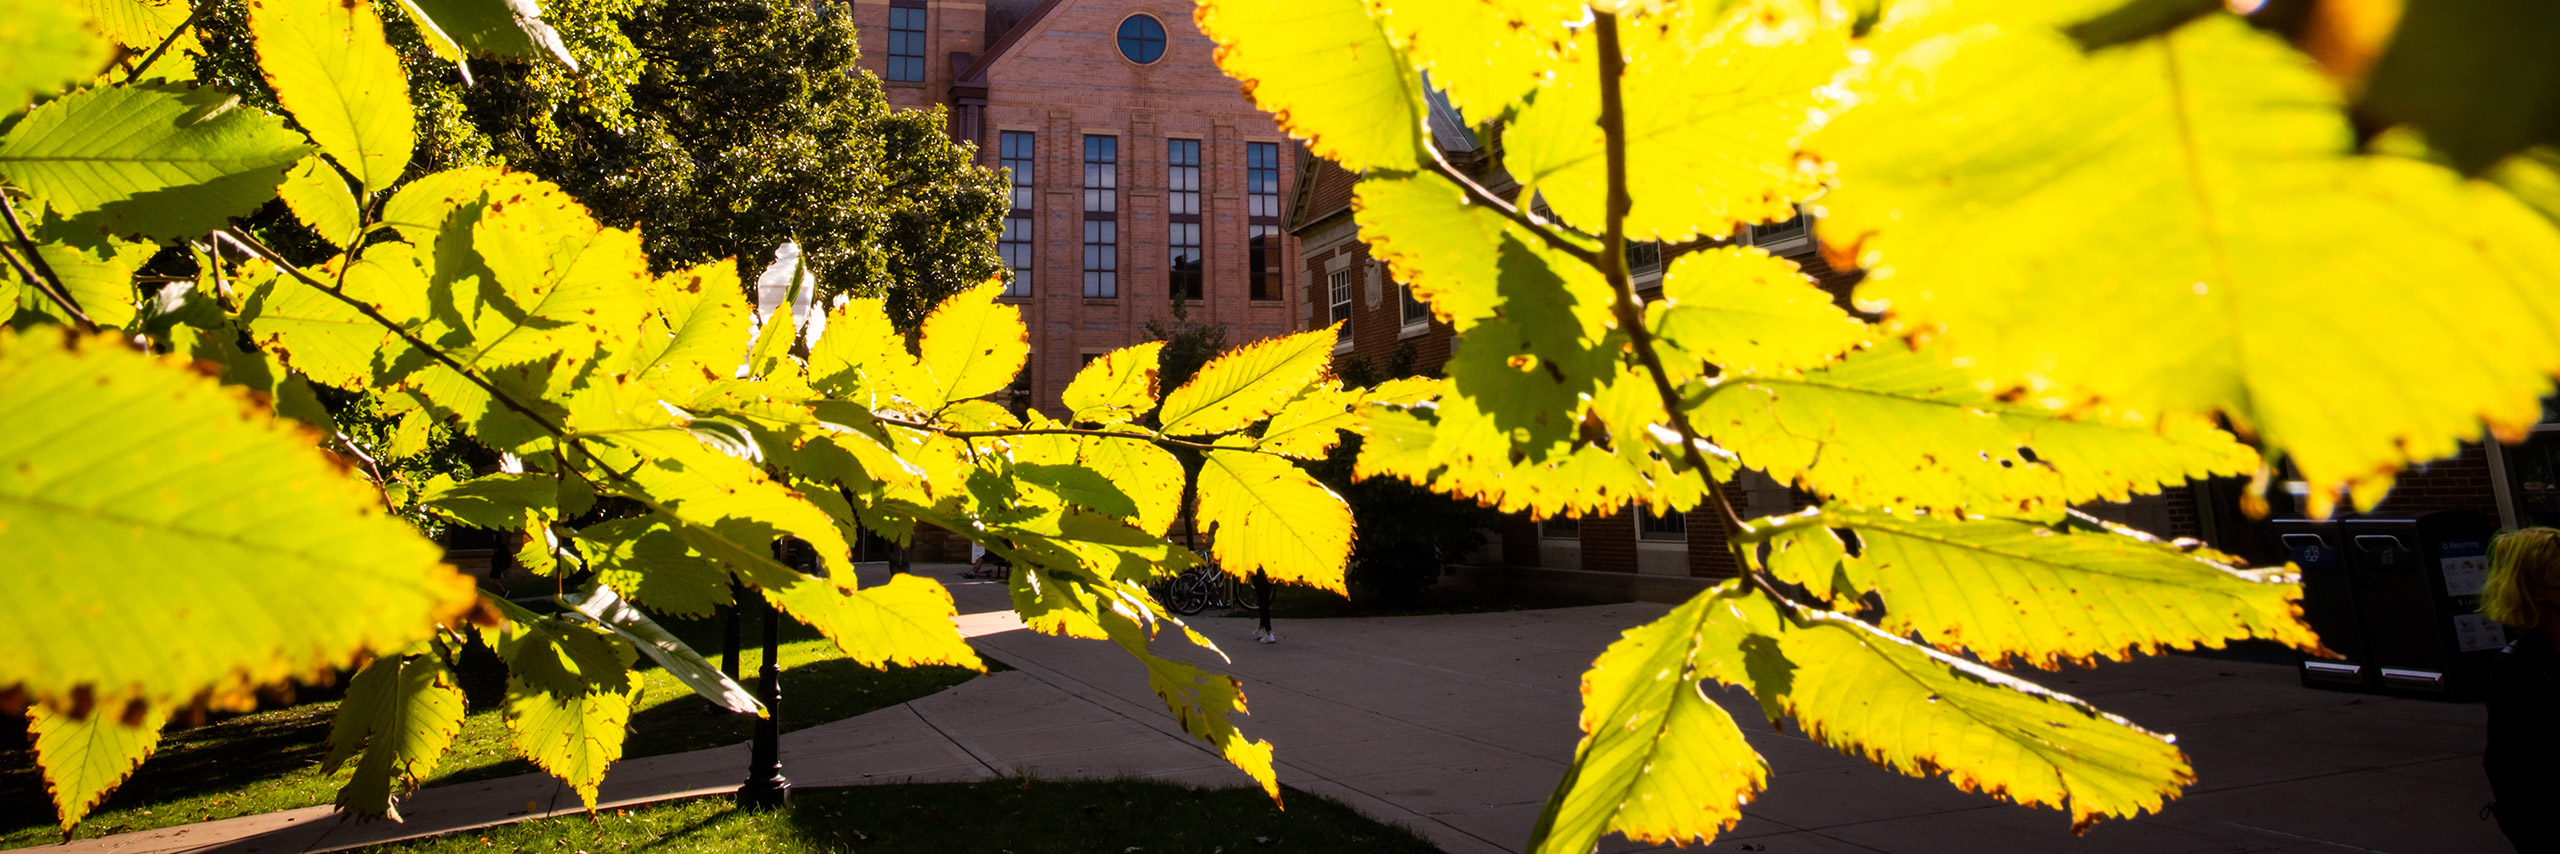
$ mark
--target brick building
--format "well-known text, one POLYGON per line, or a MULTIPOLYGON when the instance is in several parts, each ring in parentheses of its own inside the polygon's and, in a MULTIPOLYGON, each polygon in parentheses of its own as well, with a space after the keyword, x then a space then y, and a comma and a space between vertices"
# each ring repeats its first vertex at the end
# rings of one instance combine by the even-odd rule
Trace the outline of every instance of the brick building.
POLYGON ((1281 227, 1283 199, 1297 172, 1296 146, 1212 62, 1213 43, 1192 24, 1192 4, 1179 0, 855 0, 849 5, 865 47, 860 64, 883 79, 893 106, 945 109, 953 136, 977 143, 983 165, 1011 169, 1014 208, 999 247, 1015 273, 1006 298, 1023 308, 1033 354, 1016 392, 1031 405, 1053 411, 1066 384, 1089 357, 1142 341, 1148 320, 1170 319, 1177 296, 1193 322, 1227 325, 1231 342, 1249 341, 1291 331, 1295 317, 1294 242, 1281 227))

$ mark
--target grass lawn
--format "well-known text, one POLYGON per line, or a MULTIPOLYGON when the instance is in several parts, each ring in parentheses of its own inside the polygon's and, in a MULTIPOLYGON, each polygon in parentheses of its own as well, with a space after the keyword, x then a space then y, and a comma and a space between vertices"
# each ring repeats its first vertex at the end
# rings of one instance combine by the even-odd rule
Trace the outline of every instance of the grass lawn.
POLYGON ((1195 790, 1175 784, 1143 780, 1052 782, 1002 780, 982 783, 889 785, 796 790, 788 807, 768 812, 738 811, 728 797, 710 797, 609 812, 595 818, 564 816, 377 847, 373 850, 449 854, 500 852, 593 852, 646 850, 662 852, 976 852, 1022 854, 1166 852, 1217 854, 1256 852, 1433 852, 1431 844, 1408 830, 1376 822, 1336 802, 1295 790, 1284 790, 1285 812, 1256 789, 1195 790))
MULTIPOLYGON (((202 727, 167 732, 158 751, 77 830, 84 838, 331 803, 344 774, 324 777, 318 770, 337 703, 332 690, 325 700, 222 719, 202 727)), ((779 655, 785 670, 782 718, 786 731, 819 725, 935 693, 976 675, 955 667, 926 667, 873 670, 840 657, 834 645, 803 625, 786 621, 779 655)), ((638 662, 645 685, 625 747, 625 757, 661 755, 729 744, 751 737, 753 718, 708 712, 711 706, 643 656, 638 662)), ((53 809, 24 737, 22 719, 0 729, 0 806, 0 849, 59 842, 53 809)), ((509 731, 487 696, 473 696, 473 707, 452 747, 426 781, 432 785, 538 772, 512 747, 509 731)), ((666 623, 669 629, 715 658, 720 647, 718 623, 705 620, 666 623)), ((762 657, 752 621, 740 669, 751 688, 762 657)), ((475 680, 465 673, 466 692, 475 680)))

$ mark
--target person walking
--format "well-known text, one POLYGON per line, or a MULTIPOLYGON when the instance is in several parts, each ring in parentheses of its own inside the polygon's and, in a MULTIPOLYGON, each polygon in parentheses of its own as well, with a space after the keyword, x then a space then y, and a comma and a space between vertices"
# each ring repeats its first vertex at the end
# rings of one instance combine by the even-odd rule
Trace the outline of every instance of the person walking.
POLYGON ((2490 572, 2481 592, 2481 614, 2520 633, 2493 661, 2487 701, 2487 743, 2483 761, 2495 801, 2488 808, 2517 851, 2532 854, 2560 851, 2560 528, 2530 527, 2503 534, 2492 543, 2490 572))

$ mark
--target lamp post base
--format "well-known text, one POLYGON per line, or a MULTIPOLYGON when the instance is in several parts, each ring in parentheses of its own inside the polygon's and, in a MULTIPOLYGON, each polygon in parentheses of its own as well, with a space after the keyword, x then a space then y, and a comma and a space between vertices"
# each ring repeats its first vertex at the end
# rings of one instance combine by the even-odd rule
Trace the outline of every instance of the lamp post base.
POLYGON ((778 808, 786 805, 790 795, 790 782, 777 774, 771 780, 750 780, 739 789, 735 795, 736 803, 742 810, 764 810, 778 808))

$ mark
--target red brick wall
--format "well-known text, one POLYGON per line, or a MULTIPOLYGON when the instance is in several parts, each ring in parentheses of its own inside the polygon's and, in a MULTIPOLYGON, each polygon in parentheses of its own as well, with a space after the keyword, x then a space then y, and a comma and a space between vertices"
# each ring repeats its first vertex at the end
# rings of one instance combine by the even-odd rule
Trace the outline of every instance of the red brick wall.
POLYGON ((2423 471, 2403 472, 2391 494, 2373 512, 2385 514, 2416 514, 2441 510, 2467 510, 2496 518, 2498 511, 2490 478, 2490 469, 2485 447, 2475 443, 2465 443, 2457 457, 2428 464, 2423 471))
POLYGON ((1522 566, 1541 566, 1540 547, 1540 538, 1537 524, 1524 514, 1506 515, 1500 530, 1503 562, 1507 565, 1522 566))
POLYGON ((1727 578, 1739 576, 1739 566, 1726 545, 1720 514, 1708 508, 1702 507, 1686 514, 1687 554, 1689 573, 1694 577, 1727 578))
POLYGON ((1632 514, 1622 510, 1609 515, 1584 517, 1580 522, 1580 557, 1582 570, 1633 573, 1637 571, 1637 546, 1632 514))

